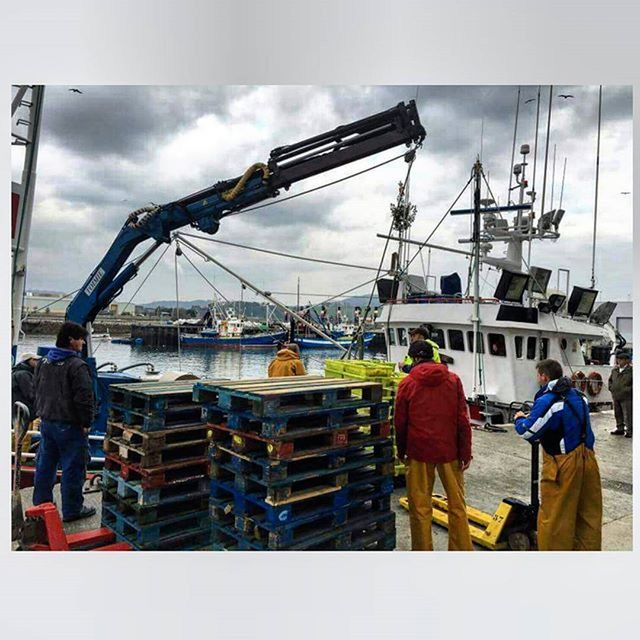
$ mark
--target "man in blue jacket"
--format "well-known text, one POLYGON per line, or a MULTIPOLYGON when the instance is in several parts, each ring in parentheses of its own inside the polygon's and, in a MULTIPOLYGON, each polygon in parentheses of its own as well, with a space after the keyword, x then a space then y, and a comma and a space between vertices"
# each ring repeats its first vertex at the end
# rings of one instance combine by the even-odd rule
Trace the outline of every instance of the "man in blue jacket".
POLYGON ((63 522, 67 522, 95 515, 95 509, 84 506, 82 490, 85 477, 88 452, 87 434, 94 417, 94 399, 91 373, 87 364, 80 356, 86 337, 86 330, 76 323, 64 322, 57 336, 56 345, 37 365, 34 381, 36 406, 36 414, 41 417, 41 440, 36 465, 33 500, 34 505, 53 501, 53 488, 55 483, 58 463, 62 469, 61 488, 63 522))
POLYGON ((538 517, 538 549, 543 550, 600 550, 602 529, 602 495, 600 474, 594 451, 595 438, 591 427, 587 399, 573 387, 570 379, 563 376, 562 366, 557 361, 549 359, 537 363, 537 378, 541 387, 536 396, 530 415, 518 412, 515 417, 515 429, 520 436, 532 443, 539 440, 543 450, 543 461, 540 485, 540 507, 538 517))

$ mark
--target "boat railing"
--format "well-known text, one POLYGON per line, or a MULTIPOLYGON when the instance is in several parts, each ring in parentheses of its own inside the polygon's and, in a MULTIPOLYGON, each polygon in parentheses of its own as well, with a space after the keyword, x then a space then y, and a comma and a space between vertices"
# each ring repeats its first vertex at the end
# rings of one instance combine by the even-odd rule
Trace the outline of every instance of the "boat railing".
MULTIPOLYGON (((391 299, 386 301, 385 304, 393 305, 396 304, 433 304, 438 303, 443 304, 469 304, 475 301, 472 296, 464 297, 449 296, 431 297, 426 297, 403 299, 391 299)), ((489 298, 480 298, 480 303, 498 304, 501 302, 496 298, 491 297, 489 298)))

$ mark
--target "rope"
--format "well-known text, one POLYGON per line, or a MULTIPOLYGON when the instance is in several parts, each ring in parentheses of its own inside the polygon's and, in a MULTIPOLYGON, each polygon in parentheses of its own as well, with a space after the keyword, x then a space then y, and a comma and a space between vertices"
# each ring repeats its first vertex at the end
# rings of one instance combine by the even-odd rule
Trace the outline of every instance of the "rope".
POLYGON ((267 180, 269 176, 269 168, 263 163, 253 163, 245 172, 236 185, 232 188, 222 193, 222 197, 225 201, 229 201, 233 200, 243 191, 246 184, 250 177, 258 170, 262 171, 263 176, 263 180, 267 180))
POLYGON ((318 263, 365 270, 377 271, 377 268, 354 264, 340 262, 316 258, 313 258, 280 252, 227 241, 224 241, 204 236, 183 232, 182 235, 198 239, 221 244, 274 255, 294 259, 318 263))
POLYGON ((226 213, 223 217, 227 217, 233 215, 237 215, 276 205, 302 196, 342 182, 358 176, 395 161, 404 157, 417 147, 414 147, 412 150, 355 173, 336 180, 285 198, 280 198, 276 201, 236 211, 226 213))

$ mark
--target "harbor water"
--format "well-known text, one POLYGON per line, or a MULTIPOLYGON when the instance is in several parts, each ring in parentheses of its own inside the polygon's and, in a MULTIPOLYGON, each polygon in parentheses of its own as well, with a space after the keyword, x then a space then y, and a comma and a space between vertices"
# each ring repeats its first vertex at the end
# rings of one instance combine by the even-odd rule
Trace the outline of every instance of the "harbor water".
MULTIPOLYGON (((178 349, 149 347, 135 345, 113 344, 107 341, 94 342, 94 355, 98 367, 104 363, 113 363, 120 369, 130 365, 141 363, 151 363, 157 371, 178 371, 193 374, 202 378, 221 378, 238 379, 266 377, 269 363, 275 356, 275 349, 264 349, 220 350, 196 347, 178 349)), ((324 370, 324 359, 339 358, 342 352, 337 349, 313 349, 301 351, 301 358, 308 372, 322 374, 324 370)), ((24 337, 18 348, 18 356, 23 352, 37 352, 38 346, 54 346, 55 336, 38 336, 24 337)), ((367 350, 364 355, 365 359, 385 359, 385 353, 367 350)), ((131 375, 142 374, 145 368, 141 367, 131 370, 131 375)), ((109 366, 102 369, 108 371, 109 366)))

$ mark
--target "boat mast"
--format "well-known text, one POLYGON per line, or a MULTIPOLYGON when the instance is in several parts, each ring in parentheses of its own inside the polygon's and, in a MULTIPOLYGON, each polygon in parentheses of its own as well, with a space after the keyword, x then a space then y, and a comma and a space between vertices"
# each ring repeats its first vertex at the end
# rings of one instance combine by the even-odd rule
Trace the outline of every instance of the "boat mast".
POLYGON ((476 396, 478 392, 478 388, 482 383, 480 376, 480 352, 478 348, 478 342, 480 323, 480 285, 479 281, 480 275, 480 210, 482 167, 479 157, 473 167, 474 183, 474 191, 473 198, 474 202, 472 239, 473 245, 474 266, 473 273, 473 312, 472 321, 474 334, 473 345, 474 366, 473 385, 473 395, 476 396))
POLYGON ((31 100, 24 100, 28 87, 20 86, 12 104, 12 118, 19 106, 29 107, 29 119, 18 119, 18 124, 26 124, 28 128, 26 137, 12 132, 12 146, 25 146, 25 155, 21 182, 18 188, 19 200, 12 245, 13 252, 12 269, 12 355, 17 349, 21 330, 23 298, 26 278, 27 260, 36 178, 36 173, 44 92, 44 85, 33 85, 31 89, 31 100))
POLYGON ((597 221, 598 205, 599 168, 600 162, 600 148, 601 126, 602 96, 602 85, 599 85, 599 92, 598 115, 597 143, 596 166, 595 193, 594 212, 593 238, 592 245, 591 287, 592 289, 595 288, 595 264, 596 242, 597 221))

